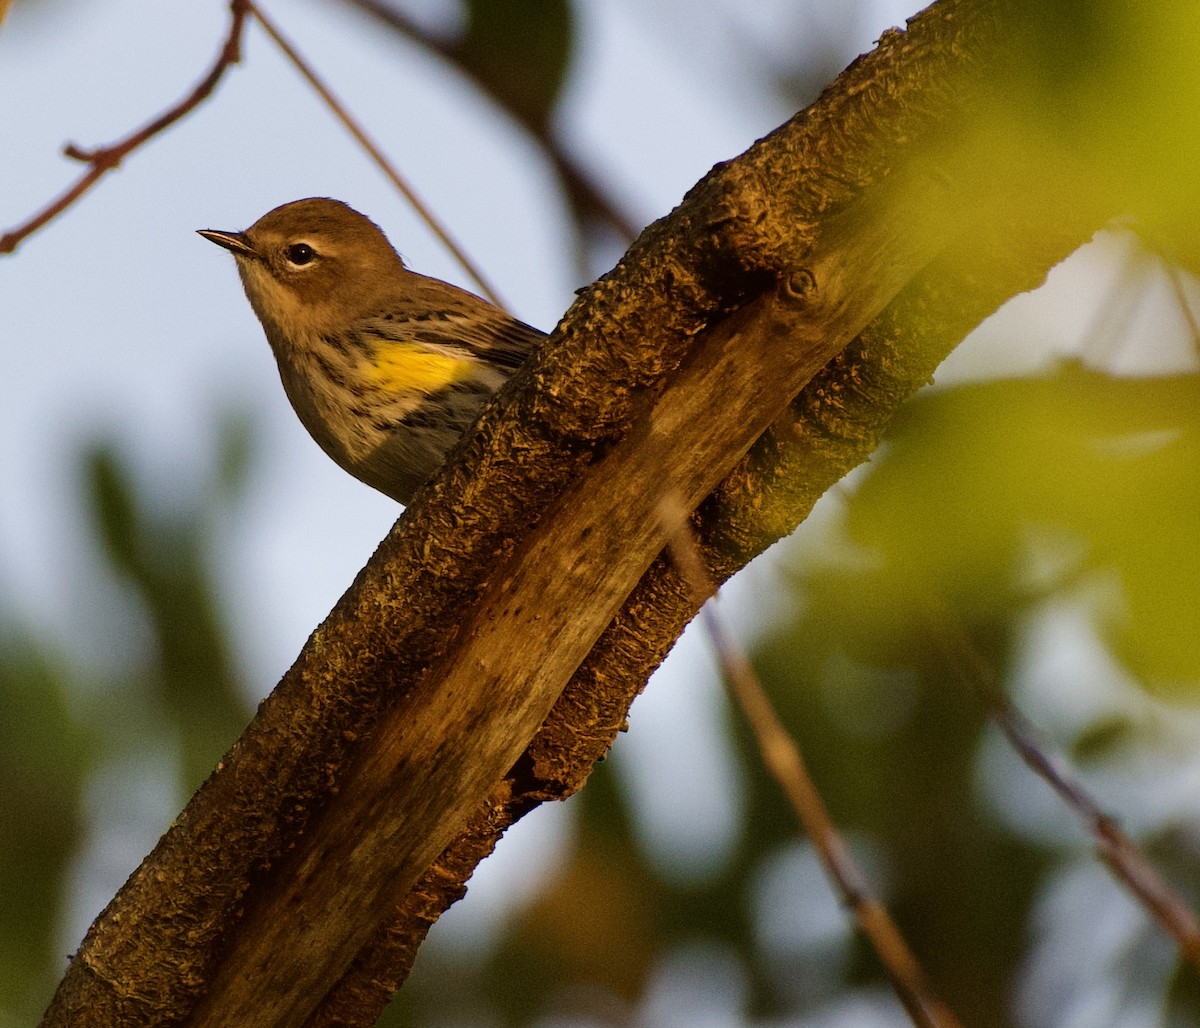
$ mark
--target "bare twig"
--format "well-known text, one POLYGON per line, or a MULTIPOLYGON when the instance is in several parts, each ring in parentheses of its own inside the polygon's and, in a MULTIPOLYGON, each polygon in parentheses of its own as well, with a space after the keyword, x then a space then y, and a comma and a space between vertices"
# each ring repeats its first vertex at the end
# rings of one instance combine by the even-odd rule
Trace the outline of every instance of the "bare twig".
POLYGON ((1094 839, 1098 856, 1177 943, 1185 960, 1200 967, 1200 922, 1186 901, 1167 883, 1130 838, 1071 775, 1064 763, 1048 751, 1034 728, 1002 691, 994 670, 974 646, 967 633, 943 599, 927 599, 931 635, 947 662, 973 687, 989 709, 990 716, 1029 768, 1046 782, 1079 819, 1094 839))
POLYGON ((249 5, 245 0, 231 0, 231 17, 228 34, 211 69, 186 97, 125 139, 108 146, 87 150, 70 143, 64 149, 64 155, 88 164, 88 168, 78 181, 55 200, 23 224, 0 236, 0 254, 12 253, 25 238, 42 227, 69 207, 94 185, 106 173, 115 169, 126 156, 193 110, 211 94, 227 69, 240 60, 241 36, 249 5))
POLYGON ((266 16, 259 5, 246 0, 246 5, 274 42, 309 83, 338 119, 411 205, 415 211, 477 285, 483 295, 498 306, 504 306, 476 263, 472 261, 428 207, 421 199, 342 103, 336 98, 310 65, 281 33, 272 20, 266 16))
POLYGON ((952 1028, 960 1023, 951 1011, 934 995, 924 971, 885 908, 872 893, 867 880, 834 823, 806 767, 798 745, 783 726, 744 651, 726 633, 715 609, 716 588, 703 564, 699 547, 686 514, 667 498, 661 505, 660 514, 670 534, 671 556, 698 603, 708 600, 699 613, 713 646, 731 696, 743 712, 757 742, 763 765, 779 784, 818 853, 827 874, 877 954, 912 1022, 922 1028, 952 1028))

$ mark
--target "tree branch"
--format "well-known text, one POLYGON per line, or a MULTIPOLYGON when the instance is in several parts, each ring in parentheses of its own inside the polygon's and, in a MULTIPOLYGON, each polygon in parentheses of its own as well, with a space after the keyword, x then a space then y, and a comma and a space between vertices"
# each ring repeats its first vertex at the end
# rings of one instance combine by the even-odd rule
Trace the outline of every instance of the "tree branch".
POLYGON ((227 36, 215 61, 208 73, 182 100, 119 142, 88 151, 70 143, 63 149, 66 156, 88 164, 88 169, 74 185, 23 224, 0 236, 0 254, 12 253, 23 240, 63 212, 96 184, 104 174, 115 169, 126 156, 195 109, 212 93, 228 68, 240 60, 241 37, 249 6, 246 0, 230 0, 231 19, 227 36))
POLYGON ((91 929, 47 1013, 44 1025, 135 1025, 187 1019, 194 1025, 366 1024, 404 974, 425 931, 507 824, 537 803, 578 789, 623 722, 628 704, 696 609, 685 585, 658 555, 666 539, 653 510, 665 488, 694 505, 709 570, 719 582, 799 521, 824 489, 869 453, 880 427, 968 328, 1014 291, 1031 286, 1101 219, 1092 210, 1063 226, 1019 216, 1021 183, 995 163, 978 120, 979 94, 998 76, 1015 10, 1002 0, 943 0, 849 68, 815 104, 739 158, 713 170, 671 215, 647 229, 616 269, 589 289, 398 523, 214 774, 91 929))

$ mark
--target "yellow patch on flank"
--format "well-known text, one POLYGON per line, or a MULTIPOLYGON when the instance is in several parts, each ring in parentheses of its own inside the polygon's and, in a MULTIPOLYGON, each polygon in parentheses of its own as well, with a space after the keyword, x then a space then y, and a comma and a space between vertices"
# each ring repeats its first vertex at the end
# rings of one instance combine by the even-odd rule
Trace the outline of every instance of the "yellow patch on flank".
POLYGON ((392 342, 377 355, 368 375, 374 384, 385 390, 416 390, 429 394, 469 377, 475 363, 468 359, 426 349, 417 344, 392 342))

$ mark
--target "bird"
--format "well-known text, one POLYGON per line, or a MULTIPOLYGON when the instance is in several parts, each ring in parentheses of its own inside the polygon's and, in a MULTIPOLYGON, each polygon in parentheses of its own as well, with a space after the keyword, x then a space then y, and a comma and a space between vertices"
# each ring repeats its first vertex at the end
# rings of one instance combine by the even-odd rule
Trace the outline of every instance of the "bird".
POLYGON ((272 349, 286 395, 304 427, 328 456, 354 477, 406 506, 442 463, 447 452, 469 428, 492 395, 546 338, 546 334, 469 291, 409 269, 377 224, 340 200, 314 196, 275 207, 242 232, 202 229, 198 234, 232 253, 247 297, 272 349))

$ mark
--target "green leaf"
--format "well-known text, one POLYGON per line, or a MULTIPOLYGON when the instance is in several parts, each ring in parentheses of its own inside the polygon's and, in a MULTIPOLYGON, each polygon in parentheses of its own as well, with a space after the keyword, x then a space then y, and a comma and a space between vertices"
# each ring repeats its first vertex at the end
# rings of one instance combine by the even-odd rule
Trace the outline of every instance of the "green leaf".
POLYGON ((522 122, 537 129, 545 127, 561 90, 569 63, 574 38, 572 9, 567 0, 468 0, 466 33, 455 48, 455 55, 491 92, 503 99, 522 122))

